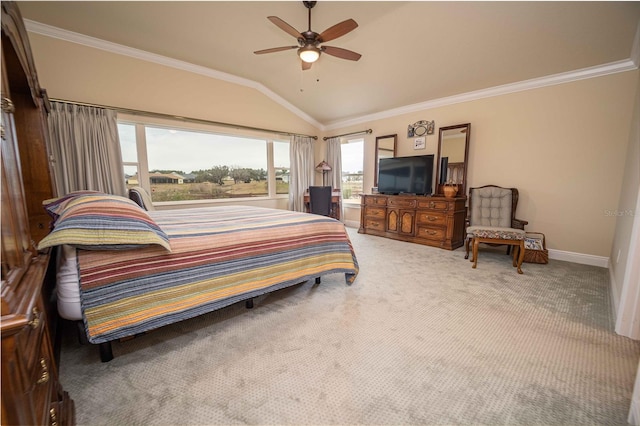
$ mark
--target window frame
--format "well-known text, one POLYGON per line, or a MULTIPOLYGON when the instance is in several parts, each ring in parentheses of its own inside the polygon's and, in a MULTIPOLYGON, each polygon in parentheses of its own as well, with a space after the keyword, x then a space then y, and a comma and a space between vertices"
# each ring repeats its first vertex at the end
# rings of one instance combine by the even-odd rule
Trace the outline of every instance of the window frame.
MULTIPOLYGON (((346 138, 341 142, 341 156, 343 160, 342 163, 343 164, 342 169, 340 172, 341 182, 341 187, 344 187, 342 180, 343 175, 344 171, 344 156, 342 150, 342 146, 351 143, 362 143, 362 164, 361 162, 362 173, 360 174, 361 178, 362 186, 362 193, 364 193, 364 162, 365 138, 361 136, 356 137, 346 138)), ((357 198, 350 198, 348 199, 342 198, 342 202, 344 206, 360 206, 361 201, 359 197, 357 198)))
POLYGON ((123 162, 123 166, 134 166, 138 168, 139 185, 151 194, 151 188, 149 176, 149 168, 147 151, 146 126, 172 129, 181 131, 209 133, 227 136, 256 139, 260 139, 266 141, 267 181, 268 195, 245 197, 201 199, 174 201, 154 201, 153 205, 162 206, 193 204, 204 204, 227 203, 231 200, 244 202, 251 201, 263 201, 289 199, 289 193, 277 194, 274 152, 274 142, 290 144, 290 140, 280 135, 268 132, 255 131, 242 129, 230 129, 219 126, 166 119, 145 116, 141 117, 127 114, 118 114, 117 124, 131 125, 135 127, 137 162, 123 162))

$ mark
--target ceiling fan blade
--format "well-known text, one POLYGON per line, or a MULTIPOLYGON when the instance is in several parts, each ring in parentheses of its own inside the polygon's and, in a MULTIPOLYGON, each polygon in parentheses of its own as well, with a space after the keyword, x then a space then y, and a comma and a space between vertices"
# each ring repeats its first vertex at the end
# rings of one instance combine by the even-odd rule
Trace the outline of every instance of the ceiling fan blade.
POLYGON ((330 46, 322 46, 321 49, 323 52, 328 54, 339 58, 348 60, 357 61, 361 58, 362 55, 358 53, 346 49, 330 46))
POLYGON ((300 48, 297 46, 286 46, 284 47, 280 47, 272 48, 256 51, 255 50, 254 54, 262 54, 271 53, 288 50, 300 48))
POLYGON ((267 19, 268 19, 277 26, 284 31, 291 35, 297 39, 300 38, 304 38, 302 34, 293 27, 281 19, 275 16, 268 16, 267 19))
POLYGON ((319 43, 325 42, 333 40, 344 35, 358 27, 358 24, 352 19, 348 19, 333 26, 327 29, 320 34, 318 38, 319 43))
POLYGON ((302 66, 302 70, 308 70, 312 67, 312 63, 308 63, 304 61, 301 61, 302 66))

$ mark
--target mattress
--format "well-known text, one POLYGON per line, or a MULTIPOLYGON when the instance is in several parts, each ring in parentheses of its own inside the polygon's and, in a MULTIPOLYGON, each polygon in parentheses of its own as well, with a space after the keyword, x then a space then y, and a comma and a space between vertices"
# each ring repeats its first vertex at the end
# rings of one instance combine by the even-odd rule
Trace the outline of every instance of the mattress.
POLYGON ((57 306, 59 314, 62 318, 73 321, 82 320, 82 312, 80 302, 80 298, 79 281, 76 249, 69 245, 61 245, 58 251, 57 260, 56 286, 57 306))

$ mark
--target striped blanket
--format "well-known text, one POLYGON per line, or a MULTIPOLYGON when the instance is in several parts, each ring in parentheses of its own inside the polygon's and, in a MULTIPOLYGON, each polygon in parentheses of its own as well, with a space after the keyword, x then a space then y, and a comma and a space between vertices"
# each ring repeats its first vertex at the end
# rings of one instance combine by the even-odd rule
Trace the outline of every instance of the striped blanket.
POLYGON ((148 212, 154 220, 170 238, 171 254, 158 245, 138 250, 106 251, 78 250, 81 306, 88 338, 91 343, 100 343, 132 335, 215 310, 239 301, 331 273, 344 273, 348 284, 354 281, 358 272, 357 260, 343 224, 333 219, 317 215, 254 207, 232 206, 148 212))

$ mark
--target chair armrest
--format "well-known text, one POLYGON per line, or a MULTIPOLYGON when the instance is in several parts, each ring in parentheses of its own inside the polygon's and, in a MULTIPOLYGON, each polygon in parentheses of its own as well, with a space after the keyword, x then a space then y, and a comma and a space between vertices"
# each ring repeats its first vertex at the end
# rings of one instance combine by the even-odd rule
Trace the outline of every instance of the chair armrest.
POLYGON ((528 223, 528 221, 517 219, 513 219, 512 222, 512 228, 525 230, 524 229, 525 225, 529 224, 528 223))

